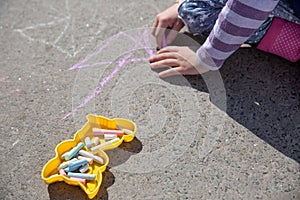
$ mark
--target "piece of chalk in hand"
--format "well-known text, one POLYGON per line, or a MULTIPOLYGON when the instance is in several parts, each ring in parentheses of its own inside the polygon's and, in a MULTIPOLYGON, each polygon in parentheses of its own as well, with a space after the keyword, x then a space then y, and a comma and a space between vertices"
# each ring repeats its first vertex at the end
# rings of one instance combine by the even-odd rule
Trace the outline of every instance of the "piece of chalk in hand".
POLYGON ((162 40, 162 48, 166 47, 167 45, 166 39, 166 35, 164 34, 163 33, 162 40))

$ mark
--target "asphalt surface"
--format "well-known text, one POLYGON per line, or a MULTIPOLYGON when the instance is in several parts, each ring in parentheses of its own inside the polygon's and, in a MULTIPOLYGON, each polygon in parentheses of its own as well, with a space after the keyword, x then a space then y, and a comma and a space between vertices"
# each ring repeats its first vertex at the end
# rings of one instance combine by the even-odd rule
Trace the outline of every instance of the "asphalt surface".
MULTIPOLYGON (((201 76, 177 76, 163 80, 158 77, 157 72, 150 69, 147 59, 156 49, 150 28, 156 14, 168 7, 174 1, 104 1, 100 0, 82 1, 67 0, 63 1, 28 1, 0 1, 0 100, 1 160, 0 199, 87 199, 85 193, 78 187, 71 186, 61 182, 46 185, 41 177, 41 170, 48 160, 55 156, 54 149, 59 142, 72 138, 74 134, 86 122, 85 115, 91 113, 112 118, 121 117, 133 120, 138 128, 135 139, 130 143, 123 144, 118 148, 107 152, 110 158, 108 169, 104 173, 101 188, 95 199, 273 199, 287 200, 300 198, 300 81, 300 72, 299 63, 291 63, 276 56, 259 51, 254 48, 242 48, 232 55, 219 72, 211 72, 201 76)), ((180 35, 177 41, 178 45, 197 44, 186 35, 180 35)))

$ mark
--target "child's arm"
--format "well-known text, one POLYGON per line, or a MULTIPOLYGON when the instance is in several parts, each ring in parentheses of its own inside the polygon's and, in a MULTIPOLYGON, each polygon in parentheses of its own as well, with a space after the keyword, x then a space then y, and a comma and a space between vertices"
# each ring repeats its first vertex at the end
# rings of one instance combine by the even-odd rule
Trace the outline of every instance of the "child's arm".
POLYGON ((219 15, 215 25, 209 36, 206 40, 204 44, 198 49, 197 54, 199 62, 207 68, 211 70, 215 70, 219 69, 227 58, 240 47, 241 44, 244 43, 267 18, 270 12, 274 9, 278 2, 278 0, 229 0, 226 4, 219 15))

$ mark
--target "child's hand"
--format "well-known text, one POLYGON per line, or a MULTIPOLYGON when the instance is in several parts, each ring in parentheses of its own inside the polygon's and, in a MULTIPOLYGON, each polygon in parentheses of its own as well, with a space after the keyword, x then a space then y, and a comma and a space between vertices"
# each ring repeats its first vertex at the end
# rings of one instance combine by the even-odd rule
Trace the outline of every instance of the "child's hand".
POLYGON ((152 69, 159 69, 168 67, 172 67, 168 69, 159 73, 160 78, 164 78, 170 76, 181 74, 186 75, 193 75, 202 74, 209 71, 209 70, 201 65, 196 56, 196 54, 193 50, 188 47, 169 46, 158 51, 157 55, 153 56, 149 60, 151 64, 150 65, 152 69))
POLYGON ((167 28, 168 28, 172 29, 168 35, 166 39, 166 43, 169 44, 175 39, 178 32, 179 31, 184 27, 184 23, 178 18, 178 8, 179 4, 175 2, 175 4, 164 11, 160 13, 156 16, 155 21, 153 25, 152 33, 156 38, 157 44, 159 48, 163 48, 163 39, 166 29, 167 28))

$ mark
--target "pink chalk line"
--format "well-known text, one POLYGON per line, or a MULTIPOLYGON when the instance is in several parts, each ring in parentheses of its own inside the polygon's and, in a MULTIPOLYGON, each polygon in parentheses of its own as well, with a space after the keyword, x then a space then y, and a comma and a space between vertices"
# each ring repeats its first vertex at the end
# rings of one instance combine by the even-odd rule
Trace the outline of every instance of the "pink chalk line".
MULTIPOLYGON (((152 56, 154 54, 151 48, 149 38, 146 34, 147 34, 146 29, 143 34, 143 40, 144 38, 145 45, 132 36, 126 33, 122 32, 120 32, 112 37, 102 46, 96 51, 80 61, 76 64, 69 68, 69 70, 71 70, 78 69, 81 65, 89 60, 93 57, 99 54, 105 49, 115 40, 122 36, 124 36, 132 40, 137 45, 139 44, 144 47, 144 49, 148 52, 149 56, 152 56)), ((105 64, 110 64, 109 62, 105 64)))
MULTIPOLYGON (((4 93, 0 91, 0 96, 3 96, 1 97, 5 96, 9 96, 16 93, 20 93, 22 90, 20 88, 16 88, 16 89, 5 92, 4 93)), ((0 77, 0 83, 10 82, 8 77, 0 77)))
POLYGON ((0 82, 6 82, 6 77, 1 77, 0 80, 0 82))
POLYGON ((5 93, 1 93, 1 90, 0 92, 0 96, 5 97, 5 96, 9 96, 16 93, 20 93, 22 90, 18 88, 17 89, 11 90, 5 93))
MULTIPOLYGON (((119 61, 108 61, 104 62, 98 62, 91 64, 81 65, 76 67, 78 68, 75 69, 81 69, 91 67, 96 67, 102 65, 118 64, 121 62, 119 61)), ((126 61, 126 63, 134 63, 138 62, 147 61, 150 59, 145 57, 143 58, 133 58, 126 61)))
POLYGON ((87 97, 74 109, 62 118, 63 120, 71 116, 72 115, 81 108, 82 108, 90 101, 102 92, 103 88, 120 70, 125 64, 130 63, 140 62, 149 60, 149 58, 130 58, 134 53, 137 49, 135 48, 132 50, 126 55, 125 55, 121 61, 117 61, 98 62, 91 64, 83 64, 93 57, 99 54, 106 48, 116 39, 122 36, 128 37, 130 39, 135 42, 135 46, 142 46, 149 55, 149 57, 153 55, 154 53, 151 47, 150 42, 148 35, 148 31, 146 29, 143 33, 143 38, 144 44, 139 41, 139 38, 135 38, 132 36, 123 32, 121 32, 112 37, 101 47, 95 52, 87 56, 87 57, 80 61, 76 64, 72 66, 69 70, 79 69, 83 68, 101 66, 99 65, 117 64, 116 68, 109 75, 105 77, 100 81, 95 89, 92 94, 87 97))

